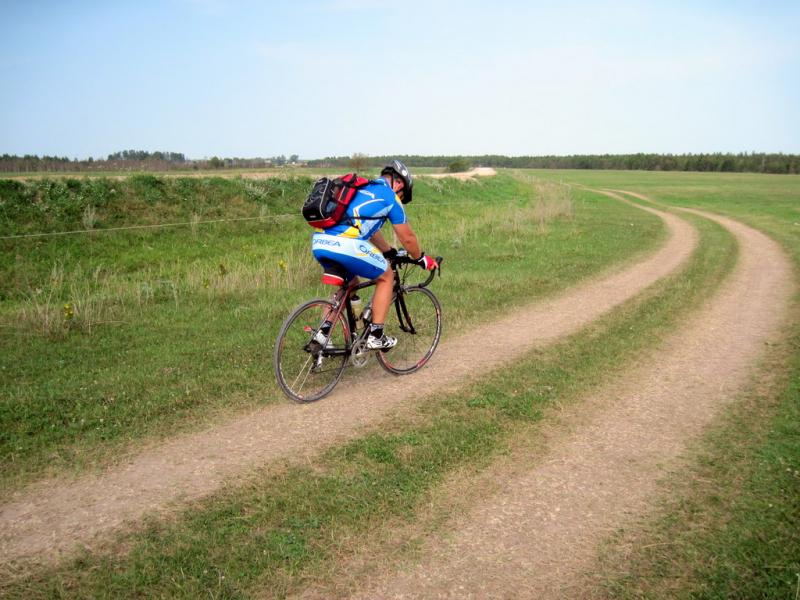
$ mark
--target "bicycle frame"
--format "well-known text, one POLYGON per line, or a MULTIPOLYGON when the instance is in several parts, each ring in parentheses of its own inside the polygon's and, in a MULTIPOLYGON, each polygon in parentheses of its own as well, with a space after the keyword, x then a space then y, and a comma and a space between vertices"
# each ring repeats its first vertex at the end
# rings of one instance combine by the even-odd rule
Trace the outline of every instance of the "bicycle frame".
POLYGON ((404 342, 399 349, 391 352, 376 352, 367 348, 370 314, 355 315, 351 299, 355 292, 376 285, 376 279, 360 282, 354 279, 339 287, 330 299, 312 299, 297 307, 284 322, 274 348, 273 363, 279 385, 288 397, 301 403, 318 400, 332 391, 339 381, 346 367, 364 367, 373 353, 383 369, 397 376, 414 372, 424 365, 436 349, 441 333, 441 305, 433 293, 425 288, 437 273, 434 269, 423 282, 410 274, 417 272, 410 257, 398 255, 391 263, 394 281, 392 302, 395 306, 396 316, 389 318, 391 331, 404 342), (322 326, 327 320, 332 324, 330 331, 325 337, 320 333, 322 326))
MULTIPOLYGON (((355 283, 355 279, 345 286, 339 287, 332 300, 334 304, 333 309, 327 312, 323 318, 323 322, 327 320, 332 323, 336 323, 342 312, 346 311, 347 321, 351 334, 355 332, 357 327, 357 322, 350 300, 354 292, 376 285, 377 280, 371 280, 361 283, 355 283)), ((396 310, 400 328, 404 331, 412 334, 416 333, 403 298, 404 287, 401 280, 399 269, 400 264, 406 264, 410 262, 393 260, 391 262, 394 278, 393 296, 392 301, 396 310)), ((333 348, 321 350, 324 356, 334 356, 351 353, 353 346, 357 340, 351 335, 344 348, 333 348)), ((440 268, 431 272, 427 279, 417 286, 426 287, 432 280, 436 272, 440 272, 440 268)), ((441 263, 443 257, 437 257, 437 262, 441 263)))

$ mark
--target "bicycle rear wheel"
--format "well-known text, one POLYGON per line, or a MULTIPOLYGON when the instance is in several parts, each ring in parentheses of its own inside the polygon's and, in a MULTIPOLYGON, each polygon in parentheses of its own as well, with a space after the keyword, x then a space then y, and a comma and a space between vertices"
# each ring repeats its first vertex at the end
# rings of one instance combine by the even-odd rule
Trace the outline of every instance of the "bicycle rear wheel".
POLYGON ((426 288, 412 287, 405 290, 395 301, 385 325, 386 333, 399 339, 397 345, 387 352, 377 352, 377 360, 385 370, 395 374, 408 374, 416 371, 426 364, 438 346, 442 327, 442 308, 436 296, 426 288))
POLYGON ((274 367, 278 383, 284 393, 291 399, 297 402, 310 402, 320 399, 332 391, 341 377, 347 363, 350 331, 343 313, 332 326, 329 340, 325 347, 312 340, 326 316, 333 307, 333 303, 327 300, 317 299, 301 305, 286 319, 280 331, 274 350, 274 367))

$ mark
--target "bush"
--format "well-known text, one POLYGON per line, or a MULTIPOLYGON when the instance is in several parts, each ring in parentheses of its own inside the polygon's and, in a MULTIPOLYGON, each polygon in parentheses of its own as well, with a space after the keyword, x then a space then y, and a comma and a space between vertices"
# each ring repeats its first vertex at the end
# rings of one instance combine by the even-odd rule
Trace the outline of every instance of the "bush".
POLYGON ((163 179, 149 174, 139 174, 130 176, 128 180, 130 188, 134 196, 138 197, 150 204, 154 204, 165 200, 165 184, 163 179))
POLYGON ((447 169, 449 173, 464 172, 470 170, 471 166, 472 165, 463 159, 456 159, 448 165, 447 169))

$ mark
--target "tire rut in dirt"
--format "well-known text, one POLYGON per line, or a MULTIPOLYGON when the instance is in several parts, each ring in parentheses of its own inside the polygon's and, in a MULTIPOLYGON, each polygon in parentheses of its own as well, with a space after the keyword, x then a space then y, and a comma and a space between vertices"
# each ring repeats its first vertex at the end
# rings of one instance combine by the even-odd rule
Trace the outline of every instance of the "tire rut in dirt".
POLYGON ((663 211, 642 208, 662 218, 671 234, 664 245, 635 263, 616 268, 581 283, 559 295, 513 311, 497 321, 476 327, 448 340, 421 371, 397 379, 378 372, 344 380, 324 401, 299 405, 287 402, 266 407, 196 433, 181 435, 143 449, 103 472, 39 482, 16 494, 13 500, 0 507, 0 561, 31 557, 47 563, 102 534, 107 534, 152 512, 166 510, 203 497, 272 460, 308 461, 325 448, 353 437, 399 411, 412 409, 421 399, 434 397, 441 390, 467 383, 532 350, 572 334, 682 266, 697 244, 696 233, 687 223, 663 211), (480 367, 463 358, 472 354, 481 347, 480 367))
POLYGON ((527 469, 495 474, 491 487, 503 491, 481 503, 445 538, 430 541, 420 554, 419 567, 385 575, 382 580, 354 596, 358 598, 396 598, 527 597, 544 598, 583 597, 588 593, 582 575, 591 572, 599 542, 618 528, 629 526, 652 505, 659 479, 749 379, 766 345, 780 338, 794 285, 791 263, 777 243, 757 231, 728 218, 694 210, 689 211, 722 224, 735 235, 741 247, 738 265, 707 305, 689 318, 652 358, 562 413, 545 456, 515 456, 514 465, 531 464, 527 469))

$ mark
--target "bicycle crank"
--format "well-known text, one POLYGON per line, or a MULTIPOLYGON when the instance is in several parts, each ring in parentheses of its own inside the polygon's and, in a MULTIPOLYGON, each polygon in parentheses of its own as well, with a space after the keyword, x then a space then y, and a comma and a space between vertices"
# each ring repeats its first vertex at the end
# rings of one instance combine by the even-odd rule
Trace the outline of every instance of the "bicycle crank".
POLYGON ((355 342, 351 350, 350 357, 350 361, 353 366, 357 368, 362 368, 367 364, 369 357, 369 351, 366 346, 366 338, 362 338, 355 342))

